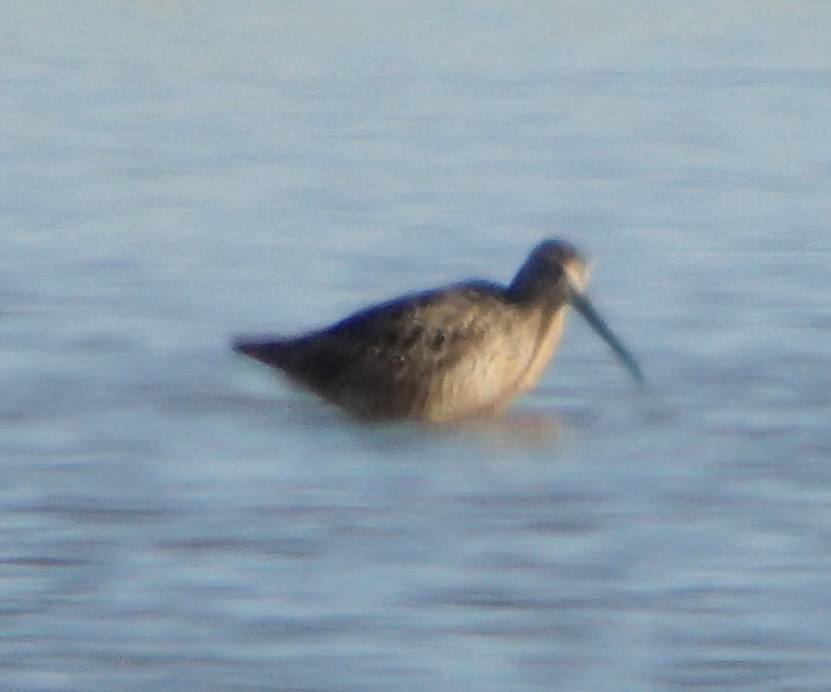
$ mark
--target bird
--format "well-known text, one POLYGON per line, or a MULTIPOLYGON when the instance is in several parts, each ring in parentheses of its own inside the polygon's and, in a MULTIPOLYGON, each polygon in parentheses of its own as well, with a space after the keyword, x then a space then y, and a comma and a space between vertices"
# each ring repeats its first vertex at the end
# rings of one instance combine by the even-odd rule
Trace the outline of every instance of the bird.
POLYGON ((643 373, 633 355, 612 332, 585 293, 590 271, 587 260, 570 242, 549 238, 537 244, 508 285, 482 280, 470 280, 430 290, 409 294, 362 309, 331 325, 294 337, 241 337, 233 340, 234 351, 280 371, 290 382, 313 393, 355 417, 367 420, 410 420, 440 423, 503 414, 515 398, 531 390, 538 382, 559 346, 569 306, 574 308, 604 341, 637 383, 644 383, 643 373))

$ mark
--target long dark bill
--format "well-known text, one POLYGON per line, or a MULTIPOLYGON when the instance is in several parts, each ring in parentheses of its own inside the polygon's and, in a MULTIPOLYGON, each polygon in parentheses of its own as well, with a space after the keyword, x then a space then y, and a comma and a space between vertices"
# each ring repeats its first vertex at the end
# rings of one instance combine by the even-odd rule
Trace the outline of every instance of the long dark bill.
POLYGON ((595 331, 610 347, 620 362, 628 371, 636 382, 643 385, 644 379, 641 369, 631 352, 625 348, 598 313, 585 293, 573 286, 571 293, 570 302, 595 331))

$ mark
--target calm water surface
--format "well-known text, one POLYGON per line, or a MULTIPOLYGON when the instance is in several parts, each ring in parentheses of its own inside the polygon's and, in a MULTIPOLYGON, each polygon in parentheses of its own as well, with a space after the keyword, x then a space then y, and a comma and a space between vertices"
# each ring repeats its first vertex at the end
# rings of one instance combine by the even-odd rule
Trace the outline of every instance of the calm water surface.
POLYGON ((261 2, 5 3, 0 10, 3 112, 0 284, 0 688, 12 690, 463 690, 828 689, 831 685, 831 182, 831 11, 825 2, 701 2, 684 8, 632 2, 590 2, 311 6, 261 2), (367 303, 470 276, 507 280, 539 238, 565 236, 594 257, 593 297, 607 318, 641 360, 651 386, 638 392, 583 323, 571 320, 561 352, 539 388, 500 423, 446 429, 358 425, 230 353, 229 337, 237 332, 293 332, 319 326, 367 303))

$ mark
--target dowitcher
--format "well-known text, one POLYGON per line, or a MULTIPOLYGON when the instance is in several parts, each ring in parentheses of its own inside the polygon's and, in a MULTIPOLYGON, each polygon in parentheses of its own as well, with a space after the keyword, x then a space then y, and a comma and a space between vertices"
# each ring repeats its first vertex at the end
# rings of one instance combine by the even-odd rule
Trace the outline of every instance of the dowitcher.
POLYGON ((548 239, 535 247, 508 286, 476 280, 405 296, 363 309, 328 327, 294 338, 239 339, 233 344, 236 351, 282 371, 292 381, 358 417, 374 419, 406 418, 431 421, 447 421, 503 411, 515 397, 534 388, 553 356, 561 338, 568 307, 573 306, 601 336, 637 382, 643 381, 638 364, 596 311, 585 292, 589 272, 587 262, 570 243, 548 239))

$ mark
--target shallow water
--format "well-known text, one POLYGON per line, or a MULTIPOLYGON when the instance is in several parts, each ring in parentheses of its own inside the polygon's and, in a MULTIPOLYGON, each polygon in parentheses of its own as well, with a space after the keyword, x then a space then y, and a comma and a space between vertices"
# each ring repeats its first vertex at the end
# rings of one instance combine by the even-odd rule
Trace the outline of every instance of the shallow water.
POLYGON ((831 431, 831 231, 831 141, 828 137, 831 12, 824 3, 702 2, 680 10, 634 2, 449 6, 351 4, 348 10, 263 3, 157 2, 105 4, 7 3, 0 8, 4 123, 0 272, 0 518, 0 687, 17 690, 264 689, 343 690, 391 689, 827 689, 831 684, 831 431), (607 320, 640 358, 650 386, 638 392, 584 323, 572 318, 556 361, 536 390, 499 423, 442 428, 356 424, 229 352, 232 333, 303 331, 377 300, 475 275, 506 281, 540 237, 566 236, 594 258, 592 295, 607 320))

